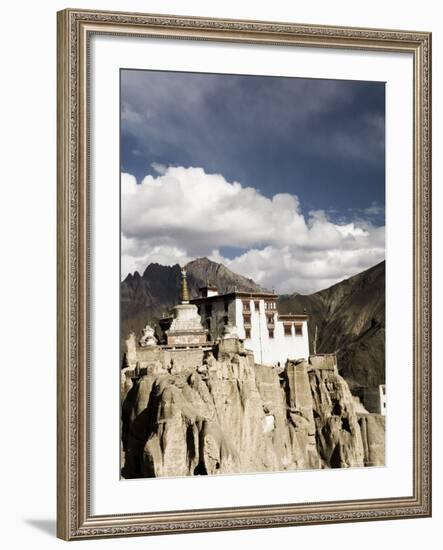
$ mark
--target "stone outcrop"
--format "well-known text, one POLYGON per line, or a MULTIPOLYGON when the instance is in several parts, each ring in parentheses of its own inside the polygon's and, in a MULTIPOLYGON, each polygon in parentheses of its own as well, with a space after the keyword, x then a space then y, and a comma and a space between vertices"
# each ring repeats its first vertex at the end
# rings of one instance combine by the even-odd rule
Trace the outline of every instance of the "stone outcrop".
POLYGON ((332 365, 322 368, 321 362, 314 366, 315 361, 288 361, 284 368, 273 368, 255 364, 252 354, 244 349, 237 339, 227 337, 212 351, 206 351, 201 359, 172 369, 160 361, 147 362, 141 370, 122 369, 122 441, 123 453, 122 474, 124 478, 223 474, 320 468, 356 467, 378 463, 382 460, 380 443, 384 440, 382 422, 371 415, 357 415, 348 385, 332 365))

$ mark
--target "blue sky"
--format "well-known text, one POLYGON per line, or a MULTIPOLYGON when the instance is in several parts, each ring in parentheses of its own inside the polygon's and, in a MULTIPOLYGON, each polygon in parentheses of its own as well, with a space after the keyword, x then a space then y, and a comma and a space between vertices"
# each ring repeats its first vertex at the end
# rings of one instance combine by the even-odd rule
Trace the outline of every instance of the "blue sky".
MULTIPOLYGON (((122 232, 124 240, 122 271, 130 271, 152 260, 172 264, 205 254, 265 284, 273 283, 288 292, 295 285, 306 291, 346 277, 384 258, 384 246, 380 234, 384 228, 385 182, 385 83, 254 76, 124 70, 121 74, 121 172, 136 185, 127 199, 122 195, 122 232), (194 200, 203 204, 195 213, 197 219, 211 234, 205 246, 204 231, 190 225, 189 220, 183 220, 184 238, 163 219, 163 230, 151 220, 158 215, 158 207, 145 217, 153 202, 149 189, 142 190, 143 185, 156 187, 155 200, 166 199, 175 185, 175 200, 182 203, 179 212, 190 211, 187 194, 194 193, 194 200), (234 211, 240 203, 244 217, 253 204, 256 214, 260 209, 268 233, 258 230, 259 221, 252 227, 239 224, 240 215, 235 217, 231 234, 221 225, 209 227, 232 193, 238 193, 234 211), (296 257, 312 266, 295 277, 279 278, 262 264, 267 253, 269 263, 277 250, 282 254, 289 249, 288 276, 295 271, 296 257), (311 284, 315 265, 319 266, 318 234, 320 229, 329 233, 324 243, 329 256, 336 250, 335 267, 328 273, 321 269, 317 281, 311 284), (304 221, 305 227, 298 225, 301 237, 296 243, 288 237, 278 242, 279 225, 304 221), (285 212, 285 222, 279 221, 273 197, 296 197, 281 203, 292 204, 293 212, 285 212), (134 222, 133 215, 149 194, 150 198, 143 211, 144 224, 134 222), (344 246, 347 252, 365 249, 365 254, 354 253, 354 259, 340 260, 340 251, 344 246), (211 197, 212 211, 203 201, 207 186, 209 195, 212 189, 216 198, 211 197), (237 236, 242 231, 249 231, 250 239, 237 236), (223 179, 214 185, 213 175, 219 175, 223 179), (339 244, 333 230, 342 236, 343 243, 339 244), (363 239, 361 231, 369 234, 363 239)), ((176 218, 182 214, 170 211, 176 218)))

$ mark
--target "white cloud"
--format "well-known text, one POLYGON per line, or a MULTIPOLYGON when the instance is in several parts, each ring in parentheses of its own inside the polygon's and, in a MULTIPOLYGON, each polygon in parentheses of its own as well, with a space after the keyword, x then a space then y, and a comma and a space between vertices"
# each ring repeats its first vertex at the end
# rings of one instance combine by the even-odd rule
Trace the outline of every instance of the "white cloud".
POLYGON ((196 257, 207 256, 269 288, 274 288, 280 292, 310 292, 324 288, 356 273, 384 259, 384 227, 378 228, 368 222, 341 224, 333 224, 324 211, 310 211, 307 220, 302 213, 297 195, 277 194, 270 198, 265 197, 257 189, 242 186, 239 182, 229 182, 220 174, 206 174, 202 168, 165 167, 160 166, 157 176, 146 176, 140 185, 132 175, 122 173, 122 276, 135 270, 143 271, 147 264, 154 261, 167 265, 182 264, 196 257), (233 259, 223 258, 219 249, 228 246, 244 250, 233 259))
POLYGON ((211 259, 222 263, 235 272, 251 277, 258 283, 270 289, 274 289, 281 293, 293 293, 294 291, 302 293, 309 293, 326 288, 363 270, 381 261, 384 257, 384 250, 379 248, 358 250, 341 250, 336 248, 329 251, 320 251, 302 256, 296 251, 287 247, 279 248, 270 246, 260 250, 253 249, 234 259, 221 258, 220 254, 211 255, 211 259))
POLYGON ((152 161, 151 166, 157 173, 162 175, 166 173, 167 169, 167 167, 161 163, 153 162, 152 161))
POLYGON ((183 265, 193 259, 186 254, 186 251, 174 246, 150 246, 143 252, 134 241, 126 238, 122 234, 121 241, 121 272, 124 277, 129 273, 137 271, 142 274, 149 263, 158 263, 164 265, 173 265, 178 264, 183 265))
POLYGON ((127 103, 123 103, 122 108, 121 115, 121 119, 123 124, 138 124, 142 123, 143 119, 142 115, 135 110, 127 103))
MULTIPOLYGON (((376 201, 372 201, 369 207, 363 208, 353 208, 347 209, 353 214, 355 219, 359 219, 362 215, 363 216, 370 219, 375 217, 385 215, 385 207, 376 201)), ((359 223, 363 224, 364 222, 363 220, 359 220, 359 223)))
POLYGON ((385 213, 385 207, 379 204, 375 201, 373 201, 370 206, 366 208, 363 210, 364 214, 371 216, 381 215, 385 213))

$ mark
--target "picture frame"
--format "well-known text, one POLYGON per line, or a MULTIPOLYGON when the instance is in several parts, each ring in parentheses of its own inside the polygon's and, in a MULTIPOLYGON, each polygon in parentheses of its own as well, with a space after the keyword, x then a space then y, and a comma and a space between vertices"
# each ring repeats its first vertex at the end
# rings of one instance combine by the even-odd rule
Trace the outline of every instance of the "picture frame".
POLYGON ((431 84, 431 33, 425 32, 337 27, 240 20, 67 9, 57 14, 58 36, 58 159, 57 164, 58 224, 57 251, 58 258, 57 441, 57 535, 66 540, 141 535, 149 535, 392 519, 427 517, 431 515, 431 84), (413 455, 411 476, 412 495, 379 498, 292 503, 150 511, 139 510, 135 513, 94 514, 91 510, 91 480, 90 440, 93 436, 90 419, 91 326, 94 321, 91 311, 91 245, 92 219, 98 206, 91 203, 91 170, 89 152, 91 145, 90 81, 91 75, 90 47, 92 36, 103 36, 158 40, 167 39, 222 44, 244 44, 277 48, 283 46, 341 50, 357 52, 404 53, 413 57, 413 134, 412 139, 413 187, 412 191, 413 231, 408 243, 413 259, 411 267, 413 287, 409 300, 412 304, 413 326, 409 337, 413 351, 412 363, 413 411, 412 427, 413 455))

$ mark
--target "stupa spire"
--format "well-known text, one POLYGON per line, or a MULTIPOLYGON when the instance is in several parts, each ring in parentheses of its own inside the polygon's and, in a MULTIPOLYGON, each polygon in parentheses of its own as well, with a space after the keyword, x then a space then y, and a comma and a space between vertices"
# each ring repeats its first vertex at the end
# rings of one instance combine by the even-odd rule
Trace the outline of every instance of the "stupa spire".
POLYGON ((189 303, 189 292, 187 284, 187 274, 186 269, 184 266, 181 271, 182 278, 181 281, 181 291, 180 296, 182 305, 183 304, 185 304, 189 303))

